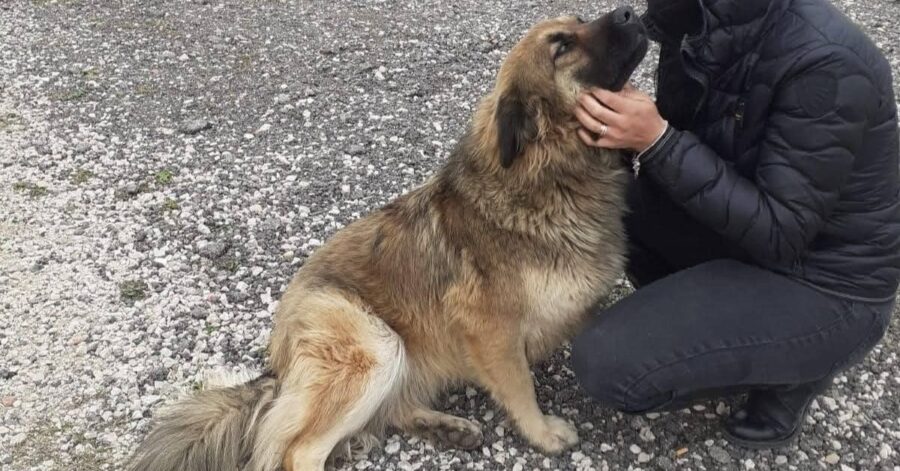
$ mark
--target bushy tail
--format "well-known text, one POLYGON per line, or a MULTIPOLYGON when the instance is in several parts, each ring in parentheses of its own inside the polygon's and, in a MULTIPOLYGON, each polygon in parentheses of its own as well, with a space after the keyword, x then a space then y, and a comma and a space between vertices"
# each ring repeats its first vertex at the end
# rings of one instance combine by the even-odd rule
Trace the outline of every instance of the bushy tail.
POLYGON ((253 450, 258 422, 271 405, 278 392, 278 382, 272 374, 264 374, 246 383, 202 391, 163 410, 157 419, 154 428, 136 452, 129 467, 129 471, 221 471, 242 470, 249 461, 253 450))

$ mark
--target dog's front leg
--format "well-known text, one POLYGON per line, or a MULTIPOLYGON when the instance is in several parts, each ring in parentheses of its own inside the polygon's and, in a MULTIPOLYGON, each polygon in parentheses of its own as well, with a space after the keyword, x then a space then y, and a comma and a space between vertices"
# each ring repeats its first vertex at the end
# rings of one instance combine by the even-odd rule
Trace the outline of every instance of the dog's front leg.
POLYGON ((522 336, 508 333, 508 326, 494 326, 498 328, 482 328, 475 332, 470 331, 466 337, 466 349, 477 379, 484 388, 488 390, 495 400, 504 407, 517 426, 520 432, 532 445, 546 453, 557 454, 579 442, 576 429, 562 418, 543 414, 537 403, 533 380, 527 360, 522 336))

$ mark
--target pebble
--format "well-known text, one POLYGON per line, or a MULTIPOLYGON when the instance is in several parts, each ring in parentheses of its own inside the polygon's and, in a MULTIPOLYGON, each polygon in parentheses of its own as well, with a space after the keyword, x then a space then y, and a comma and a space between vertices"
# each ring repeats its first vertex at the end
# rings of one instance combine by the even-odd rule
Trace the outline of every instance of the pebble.
POLYGON ((831 453, 826 456, 825 455, 824 461, 829 464, 833 464, 831 465, 837 464, 840 460, 840 456, 835 453, 831 453))
POLYGON ((14 435, 10 438, 9 442, 12 447, 15 447, 20 445, 24 443, 28 436, 24 433, 19 433, 15 435, 14 435))
POLYGON ((725 450, 718 446, 712 446, 709 450, 709 455, 717 462, 723 464, 732 463, 732 457, 725 450))
POLYGON ((204 118, 196 118, 184 122, 179 128, 180 131, 185 134, 191 135, 199 133, 212 127, 212 123, 204 118))
POLYGON ((207 258, 214 259, 221 257, 228 250, 228 245, 224 243, 220 242, 212 242, 204 245, 199 248, 199 253, 203 256, 207 258))
POLYGON ((398 440, 394 440, 388 442, 384 449, 387 454, 396 454, 400 449, 400 443, 398 440))

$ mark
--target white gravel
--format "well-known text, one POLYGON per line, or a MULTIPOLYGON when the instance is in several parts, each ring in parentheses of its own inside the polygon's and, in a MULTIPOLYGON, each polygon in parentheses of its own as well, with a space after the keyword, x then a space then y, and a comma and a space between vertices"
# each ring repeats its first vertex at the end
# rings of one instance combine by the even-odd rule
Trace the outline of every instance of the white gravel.
MULTIPOLYGON (((461 132, 476 100, 487 90, 503 54, 527 26, 539 18, 570 12, 588 17, 612 8, 613 1, 368 1, 124 0, 0 0, 0 470, 117 470, 146 431, 155 407, 193 386, 208 368, 262 365, 273 310, 287 280, 311 252, 339 228, 422 181, 445 158, 461 132)), ((560 457, 544 457, 526 446, 482 393, 470 388, 448 394, 443 408, 484 424, 485 447, 473 452, 439 449, 412 436, 393 435, 365 460, 344 464, 342 469, 514 469, 606 470, 645 469, 839 469, 900 471, 900 350, 896 318, 888 335, 864 365, 839 378, 838 384, 814 405, 800 446, 776 452, 748 452, 728 446, 716 425, 732 404, 726 400, 676 413, 629 417, 593 405, 576 387, 564 351, 536 370, 542 407, 578 424, 583 444, 560 457)), ((900 3, 892 0, 842 0, 835 2, 873 36, 900 75, 900 3)), ((640 87, 652 87, 652 66, 648 61, 635 77, 640 87)))

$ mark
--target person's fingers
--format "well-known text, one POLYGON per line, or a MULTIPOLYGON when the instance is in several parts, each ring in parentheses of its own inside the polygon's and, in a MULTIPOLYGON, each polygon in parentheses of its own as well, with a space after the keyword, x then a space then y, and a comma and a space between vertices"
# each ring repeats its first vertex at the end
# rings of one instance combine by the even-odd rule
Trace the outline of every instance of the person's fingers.
POLYGON ((621 93, 623 95, 628 98, 645 101, 650 97, 641 90, 635 87, 630 83, 626 84, 621 93))
POLYGON ((581 141, 585 144, 589 146, 594 146, 595 138, 588 131, 583 128, 578 128, 576 132, 581 141))
POLYGON ((579 102, 582 108, 590 114, 593 118, 606 124, 615 126, 620 124, 622 117, 617 113, 598 101, 593 95, 584 94, 579 97, 579 102))
POLYGON ((575 111, 576 118, 577 118, 584 128, 598 134, 604 134, 608 132, 609 126, 595 118, 582 107, 578 106, 575 111))
POLYGON ((628 100, 624 97, 611 91, 599 88, 593 88, 590 93, 608 108, 616 112, 620 112, 630 104, 628 100))
POLYGON ((607 137, 597 137, 593 135, 587 130, 584 128, 579 128, 576 133, 582 141, 588 146, 602 148, 616 148, 615 142, 611 139, 607 137))

